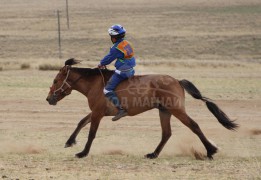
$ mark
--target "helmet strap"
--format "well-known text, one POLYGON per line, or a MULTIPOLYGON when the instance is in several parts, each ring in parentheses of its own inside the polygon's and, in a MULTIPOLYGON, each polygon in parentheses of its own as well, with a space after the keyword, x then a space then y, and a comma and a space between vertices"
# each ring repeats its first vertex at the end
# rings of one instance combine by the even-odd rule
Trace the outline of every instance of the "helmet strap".
POLYGON ((111 40, 113 44, 115 44, 117 40, 116 38, 111 36, 111 40))

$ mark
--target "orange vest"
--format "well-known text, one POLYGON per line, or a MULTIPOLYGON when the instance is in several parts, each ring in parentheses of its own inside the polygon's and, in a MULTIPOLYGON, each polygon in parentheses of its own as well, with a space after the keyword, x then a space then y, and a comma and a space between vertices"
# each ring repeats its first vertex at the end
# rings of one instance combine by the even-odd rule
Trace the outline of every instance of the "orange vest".
POLYGON ((131 59, 134 55, 134 50, 130 43, 128 41, 124 40, 121 42, 120 42, 116 48, 121 51, 124 55, 124 59, 131 59))

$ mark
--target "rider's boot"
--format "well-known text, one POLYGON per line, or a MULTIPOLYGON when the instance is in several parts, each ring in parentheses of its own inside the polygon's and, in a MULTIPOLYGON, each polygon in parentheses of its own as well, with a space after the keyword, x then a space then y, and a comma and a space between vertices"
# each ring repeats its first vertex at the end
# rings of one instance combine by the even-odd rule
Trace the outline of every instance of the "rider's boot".
POLYGON ((117 115, 116 113, 115 117, 112 118, 112 121, 116 121, 123 117, 128 115, 127 111, 124 109, 122 107, 120 103, 119 99, 116 94, 115 92, 110 92, 106 94, 105 95, 105 96, 109 101, 113 103, 118 110, 117 115))

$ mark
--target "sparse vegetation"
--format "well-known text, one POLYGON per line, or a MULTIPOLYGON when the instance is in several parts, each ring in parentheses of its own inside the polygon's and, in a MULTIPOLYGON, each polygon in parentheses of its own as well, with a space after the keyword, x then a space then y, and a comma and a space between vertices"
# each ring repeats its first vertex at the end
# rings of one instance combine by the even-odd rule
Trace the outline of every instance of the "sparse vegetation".
POLYGON ((22 63, 24 64, 21 64, 20 68, 23 70, 28 69, 30 69, 30 64, 26 63, 22 63))
POLYGON ((48 70, 58 70, 62 67, 59 65, 54 65, 48 64, 44 64, 39 66, 39 70, 47 71, 48 70))
MULTIPOLYGON (((127 179, 141 180, 182 179, 260 179, 261 145, 261 76, 260 72, 261 66, 261 0, 190 0, 186 1, 174 0, 133 0, 124 4, 119 1, 87 0, 70 1, 70 31, 66 26, 65 1, 4 0, 0 7, 0 139, 0 178, 5 179, 112 179, 118 180, 127 179), (64 65, 64 61, 72 56, 83 60, 81 67, 95 67, 108 50, 111 43, 106 31, 112 23, 122 23, 127 29, 126 38, 134 44, 137 59, 136 74, 167 74, 178 79, 187 79, 192 81, 206 97, 211 97, 241 127, 235 132, 228 132, 211 117, 203 102, 194 100, 187 93, 186 109, 189 114, 199 125, 206 136, 215 142, 220 149, 212 161, 205 160, 206 151, 197 136, 174 117, 171 122, 172 135, 158 159, 150 160, 143 158, 144 154, 151 153, 161 138, 161 130, 157 109, 132 117, 126 117, 116 123, 111 123, 111 117, 103 118, 89 155, 84 159, 77 159, 72 155, 81 151, 86 143, 87 135, 91 124, 86 125, 77 138, 77 146, 64 150, 64 144, 80 120, 90 111, 85 97, 75 91, 55 106, 49 106, 45 100, 57 71, 64 65), (57 18, 54 10, 61 9, 62 51, 63 59, 58 59, 57 28, 57 18), (23 72, 21 63, 28 69, 23 72), (128 10, 122 12, 128 6, 128 10)), ((109 69, 115 69, 112 64, 109 69)), ((97 93, 103 91, 97 89, 97 93)))

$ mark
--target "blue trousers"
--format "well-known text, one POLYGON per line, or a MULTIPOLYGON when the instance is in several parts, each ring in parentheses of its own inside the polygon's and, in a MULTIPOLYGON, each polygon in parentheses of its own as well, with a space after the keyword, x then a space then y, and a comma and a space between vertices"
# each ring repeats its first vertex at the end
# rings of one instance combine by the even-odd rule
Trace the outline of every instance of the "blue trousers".
POLYGON ((127 71, 122 71, 120 72, 116 70, 115 72, 110 79, 104 89, 104 91, 105 97, 109 99, 119 110, 122 109, 123 109, 120 103, 120 101, 115 92, 114 91, 118 84, 124 80, 129 78, 133 76, 135 72, 132 68, 131 70, 127 71))
POLYGON ((104 94, 108 94, 107 93, 115 90, 115 89, 118 85, 120 83, 124 80, 129 78, 133 76, 134 76, 135 72, 134 69, 132 69, 128 71, 124 71, 118 72, 117 69, 110 79, 105 87, 104 94))

